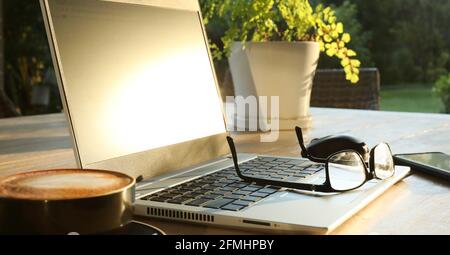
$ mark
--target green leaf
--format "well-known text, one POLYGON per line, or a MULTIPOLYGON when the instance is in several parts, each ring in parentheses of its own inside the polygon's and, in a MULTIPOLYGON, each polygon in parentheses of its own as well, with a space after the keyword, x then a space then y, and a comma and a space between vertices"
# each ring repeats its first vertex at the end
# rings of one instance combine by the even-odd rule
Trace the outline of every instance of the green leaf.
POLYGON ((345 71, 348 80, 355 81, 359 78, 359 68, 361 64, 358 60, 350 57, 356 57, 356 52, 345 47, 351 40, 351 35, 344 31, 344 24, 336 19, 335 11, 330 7, 325 7, 319 3, 314 9, 308 0, 201 0, 200 4, 204 18, 204 22, 208 29, 217 28, 218 25, 226 28, 221 38, 222 43, 220 47, 210 42, 212 55, 216 60, 229 56, 234 41, 268 41, 275 40, 294 41, 311 40, 319 42, 321 51, 330 57, 338 58, 345 71))

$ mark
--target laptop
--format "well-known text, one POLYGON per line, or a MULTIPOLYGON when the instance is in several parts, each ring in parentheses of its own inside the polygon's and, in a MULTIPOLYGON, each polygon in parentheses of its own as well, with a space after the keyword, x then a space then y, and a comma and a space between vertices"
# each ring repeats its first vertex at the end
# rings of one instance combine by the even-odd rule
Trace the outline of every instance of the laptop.
MULTIPOLYGON (((329 233, 405 176, 410 169, 397 166, 395 175, 384 181, 373 180, 354 191, 335 194, 309 193, 244 182, 236 175, 226 138, 227 132, 223 109, 198 2, 194 0, 113 0, 109 1, 89 0, 40 0, 64 108, 73 140, 76 160, 79 167, 85 169, 101 169, 119 171, 139 179, 135 196, 135 215, 184 222, 283 233, 329 233)), ((324 181, 323 166, 298 157, 280 157, 246 154, 238 154, 241 167, 269 169, 281 178, 295 178, 304 183, 320 183, 324 181)))

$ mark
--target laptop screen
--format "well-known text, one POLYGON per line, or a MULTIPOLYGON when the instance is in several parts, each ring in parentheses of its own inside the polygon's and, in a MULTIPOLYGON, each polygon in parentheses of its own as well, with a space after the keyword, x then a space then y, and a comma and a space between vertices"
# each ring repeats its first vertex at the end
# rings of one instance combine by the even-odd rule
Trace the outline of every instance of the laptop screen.
POLYGON ((58 59, 66 100, 69 110, 80 159, 83 165, 218 134, 226 132, 222 113, 221 102, 218 94, 198 12, 186 10, 179 10, 150 6, 87 0, 53 0, 49 6, 53 28, 53 39, 57 44, 58 59))

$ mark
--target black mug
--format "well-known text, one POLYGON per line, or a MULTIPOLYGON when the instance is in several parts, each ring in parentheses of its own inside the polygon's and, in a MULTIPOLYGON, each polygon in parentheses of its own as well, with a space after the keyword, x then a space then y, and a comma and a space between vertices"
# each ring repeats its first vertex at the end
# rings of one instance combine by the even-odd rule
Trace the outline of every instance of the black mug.
MULTIPOLYGON (((135 182, 134 178, 121 173, 101 170, 77 170, 64 169, 60 170, 54 170, 40 171, 15 175, 0 180, 0 234, 75 234, 93 234, 106 232, 118 228, 131 222, 133 215, 133 209, 135 182), (69 173, 68 178, 75 175, 110 176, 109 178, 120 178, 121 184, 102 188, 98 187, 78 188, 71 194, 71 187, 61 187, 53 194, 51 188, 47 189, 43 193, 48 193, 48 197, 38 192, 39 188, 24 188, 17 180, 42 176, 58 175, 64 183, 64 173, 69 173)), ((90 176, 83 180, 89 180, 90 176)))

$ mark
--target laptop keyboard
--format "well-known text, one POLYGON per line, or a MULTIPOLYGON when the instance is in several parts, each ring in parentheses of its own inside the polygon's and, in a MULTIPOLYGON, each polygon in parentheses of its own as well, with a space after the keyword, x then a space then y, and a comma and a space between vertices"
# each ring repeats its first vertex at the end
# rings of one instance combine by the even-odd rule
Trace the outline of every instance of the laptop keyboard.
MULTIPOLYGON (((229 167, 182 184, 161 191, 142 198, 142 200, 146 200, 199 207, 218 209, 233 211, 238 211, 264 199, 280 190, 280 187, 266 186, 262 186, 242 181, 237 175, 234 167, 229 167)), ((300 182, 309 176, 314 174, 324 169, 323 165, 317 164, 306 160, 277 158, 271 157, 258 157, 258 158, 239 164, 241 170, 245 175, 249 175, 255 177, 280 181, 296 182, 300 182)))

